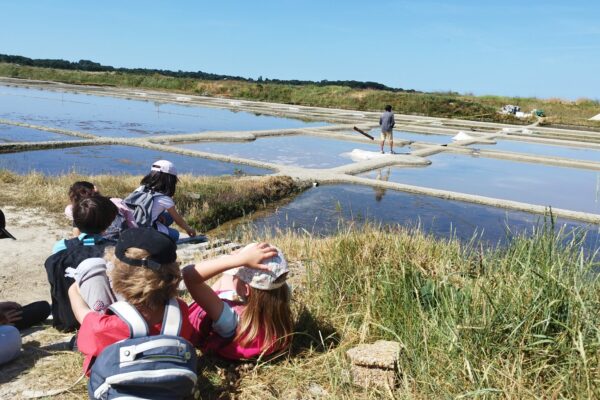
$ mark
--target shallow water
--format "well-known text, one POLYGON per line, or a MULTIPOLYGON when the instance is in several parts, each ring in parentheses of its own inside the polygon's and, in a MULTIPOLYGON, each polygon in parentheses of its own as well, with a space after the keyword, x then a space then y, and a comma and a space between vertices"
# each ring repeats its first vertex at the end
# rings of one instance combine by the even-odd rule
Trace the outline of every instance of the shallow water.
MULTIPOLYGON (((520 212, 508 211, 496 208, 400 192, 392 190, 376 189, 355 185, 330 185, 314 188, 300 195, 290 203, 279 208, 275 213, 255 220, 252 224, 258 229, 292 229, 299 232, 307 231, 314 234, 331 234, 350 221, 360 225, 366 221, 384 225, 420 226, 425 232, 433 234, 437 237, 447 238, 453 235, 459 239, 468 241, 477 233, 482 241, 488 244, 504 243, 514 235, 522 233, 531 233, 534 226, 540 226, 544 224, 543 216, 520 212)), ((574 229, 588 232, 585 244, 586 249, 594 251, 600 244, 600 232, 598 226, 558 219, 555 223, 557 227, 565 226, 568 232, 574 229)))
POLYGON ((498 140, 496 145, 482 145, 478 144, 471 147, 480 148, 483 150, 490 150, 507 151, 521 153, 527 153, 539 155, 562 157, 580 160, 586 160, 600 162, 600 149, 589 149, 578 147, 561 146, 538 143, 531 143, 519 141, 505 140, 498 140))
POLYGON ((328 124, 319 122, 304 122, 300 120, 262 115, 258 116, 248 112, 236 112, 226 109, 213 108, 160 103, 150 101, 132 100, 78 93, 5 86, 0 85, 0 118, 40 125, 86 132, 102 136, 121 137, 131 137, 155 134, 172 134, 198 132, 214 130, 229 130, 244 131, 323 126, 328 124))
POLYGON ((250 142, 229 142, 225 143, 213 142, 205 142, 189 143, 177 146, 190 149, 234 156, 267 162, 299 166, 306 168, 331 168, 352 163, 352 159, 346 154, 355 149, 378 152, 379 147, 375 144, 365 144, 358 142, 331 139, 307 135, 295 135, 293 136, 280 136, 260 138, 250 142))
POLYGON ((4 168, 17 173, 26 173, 35 171, 50 175, 56 175, 75 171, 82 174, 132 174, 145 175, 154 161, 161 159, 167 159, 174 163, 179 173, 190 173, 196 175, 227 175, 237 173, 243 173, 251 175, 262 175, 272 173, 270 170, 188 156, 142 148, 117 145, 104 145, 100 146, 88 146, 59 149, 32 151, 0 155, 0 169, 4 168))
POLYGON ((441 153, 427 158, 433 162, 430 166, 423 168, 393 168, 365 173, 360 175, 375 179, 380 178, 394 182, 479 195, 571 210, 594 213, 600 213, 600 171, 551 166, 538 164, 446 153, 441 153))
MULTIPOLYGON (((443 144, 452 143, 452 135, 433 134, 417 133, 413 132, 399 131, 393 130, 394 141, 407 140, 419 142, 425 142, 439 144, 443 144)), ((376 128, 368 132, 368 133, 375 138, 375 141, 380 141, 381 130, 376 128)), ((386 142, 386 150, 388 145, 386 142)))
POLYGON ((59 141, 84 140, 81 138, 67 135, 63 135, 50 132, 23 127, 19 126, 0 124, 0 143, 19 142, 28 142, 51 141, 59 141))

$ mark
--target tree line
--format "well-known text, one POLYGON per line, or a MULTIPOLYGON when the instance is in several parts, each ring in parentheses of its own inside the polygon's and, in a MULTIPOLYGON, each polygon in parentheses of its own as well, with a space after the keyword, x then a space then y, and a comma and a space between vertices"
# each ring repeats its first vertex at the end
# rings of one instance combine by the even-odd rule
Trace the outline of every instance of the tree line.
POLYGON ((380 83, 368 81, 344 80, 337 80, 333 81, 327 80, 316 81, 304 80, 291 80, 271 79, 260 77, 256 80, 252 78, 246 78, 238 76, 225 75, 209 73, 201 71, 194 72, 190 71, 175 71, 159 69, 137 68, 126 68, 109 66, 88 60, 80 60, 75 62, 59 59, 33 59, 23 56, 0 54, 0 62, 16 64, 28 66, 68 70, 78 70, 96 72, 110 72, 129 73, 143 75, 150 75, 159 74, 165 76, 180 78, 191 78, 195 79, 216 81, 223 80, 232 80, 250 82, 283 84, 299 86, 304 85, 329 86, 344 86, 356 89, 363 89, 382 90, 396 92, 408 92, 413 93, 417 91, 411 89, 407 90, 400 88, 392 88, 380 83))

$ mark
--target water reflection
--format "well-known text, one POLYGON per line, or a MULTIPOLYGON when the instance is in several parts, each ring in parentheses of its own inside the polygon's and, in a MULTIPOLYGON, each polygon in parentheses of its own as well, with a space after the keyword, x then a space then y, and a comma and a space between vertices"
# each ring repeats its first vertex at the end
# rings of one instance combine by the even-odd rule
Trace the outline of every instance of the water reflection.
POLYGON ((44 150, 5 154, 0 154, 0 169, 6 169, 19 173, 27 173, 33 171, 41 172, 45 174, 55 175, 73 172, 84 174, 135 174, 144 175, 153 161, 160 159, 167 159, 175 163, 179 173, 190 173, 196 175, 219 175, 240 174, 261 175, 271 173, 270 170, 217 161, 142 148, 116 145, 112 146, 89 146, 60 149, 44 150))
POLYGON ((189 143, 178 146, 185 148, 207 152, 216 153, 274 163, 299 166, 306 168, 330 168, 352 163, 351 152, 356 149, 369 153, 377 151, 377 147, 373 144, 339 140, 307 135, 294 135, 292 136, 281 136, 262 138, 249 142, 207 142, 189 143))
POLYGON ((0 143, 21 142, 57 141, 83 140, 82 138, 65 135, 18 126, 10 125, 0 124, 0 143))
POLYGON ((212 130, 260 130, 322 126, 328 124, 317 122, 305 122, 300 120, 269 116, 258 116, 248 112, 236 112, 226 109, 182 105, 135 100, 68 92, 4 86, 0 85, 0 118, 40 125, 82 131, 104 136, 126 136, 131 137, 152 134, 172 134, 198 132, 212 130))
MULTIPOLYGON (((393 167, 389 181, 485 196, 583 212, 600 213, 600 171, 553 166, 541 164, 446 153, 442 153, 428 157, 433 163, 425 168, 393 167)), ((378 171, 373 171, 359 175, 376 179, 378 171)))
POLYGON ((491 150, 506 151, 541 155, 548 156, 552 156, 568 158, 580 160, 586 160, 600 162, 600 149, 594 149, 546 144, 538 143, 531 143, 519 141, 503 140, 498 140, 496 145, 476 145, 482 149, 491 150))
MULTIPOLYGON (((290 203, 279 208, 270 215, 258 218, 252 225, 259 230, 291 229, 298 232, 308 231, 313 234, 324 235, 333 233, 348 223, 360 225, 367 221, 386 226, 397 225, 419 228, 440 238, 456 237, 466 242, 478 234, 482 243, 491 244, 504 243, 516 234, 531 233, 535 226, 544 222, 543 216, 521 212, 509 211, 497 208, 412 194, 389 190, 379 200, 370 188, 352 185, 332 185, 314 188, 302 194, 290 203)), ((600 243, 599 226, 558 219, 556 225, 578 234, 584 231, 588 232, 584 246, 589 250, 596 250, 600 243)))
MULTIPOLYGON (((391 172, 391 168, 387 168, 378 170, 377 175, 375 179, 378 180, 387 182, 389 179, 391 172)), ((375 196, 375 200, 379 202, 380 201, 381 201, 386 193, 386 189, 384 188, 378 187, 374 187, 375 196)))

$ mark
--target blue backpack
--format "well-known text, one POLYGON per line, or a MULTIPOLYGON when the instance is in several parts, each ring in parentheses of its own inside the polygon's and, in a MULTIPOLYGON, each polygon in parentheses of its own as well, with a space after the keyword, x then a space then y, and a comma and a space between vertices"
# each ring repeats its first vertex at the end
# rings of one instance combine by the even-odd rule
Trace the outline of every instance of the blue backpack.
POLYGON ((193 345, 183 338, 178 336, 181 328, 182 316, 177 299, 171 299, 165 307, 162 330, 160 335, 148 336, 148 325, 135 307, 125 302, 115 302, 108 308, 128 324, 131 337, 111 345, 102 351, 92 366, 88 389, 90 399, 178 399, 192 395, 197 379, 196 367, 197 357, 193 345))

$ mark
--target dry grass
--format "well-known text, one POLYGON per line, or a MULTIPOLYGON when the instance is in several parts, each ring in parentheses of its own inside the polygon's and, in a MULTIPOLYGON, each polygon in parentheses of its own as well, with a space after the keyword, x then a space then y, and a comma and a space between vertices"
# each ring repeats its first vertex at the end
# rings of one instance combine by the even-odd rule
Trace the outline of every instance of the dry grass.
MULTIPOLYGON (((190 175, 181 175, 175 196, 175 202, 178 210, 192 226, 201 231, 207 231, 227 221, 248 215, 273 203, 293 196, 306 188, 288 177, 198 177, 190 175)), ((24 207, 41 208, 53 213, 61 213, 68 202, 67 190, 73 182, 83 180, 93 182, 99 189, 101 193, 107 196, 124 198, 140 185, 141 176, 121 175, 117 176, 107 175, 85 176, 72 173, 60 176, 48 176, 37 173, 19 175, 6 170, 0 170, 0 204, 14 204, 24 207)))

